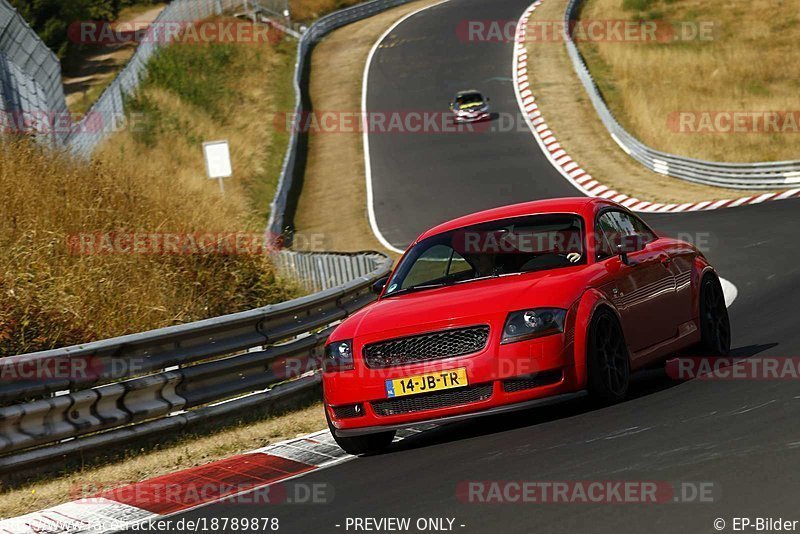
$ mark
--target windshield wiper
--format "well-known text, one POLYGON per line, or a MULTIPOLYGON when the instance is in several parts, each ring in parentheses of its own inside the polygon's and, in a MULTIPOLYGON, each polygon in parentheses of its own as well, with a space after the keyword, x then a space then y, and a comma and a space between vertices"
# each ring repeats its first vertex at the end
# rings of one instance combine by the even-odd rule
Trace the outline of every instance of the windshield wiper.
POLYGON ((456 285, 477 281, 500 277, 502 273, 494 273, 494 274, 482 276, 483 277, 472 278, 464 280, 456 280, 433 284, 426 284, 413 286, 396 291, 391 293, 387 293, 384 297, 395 296, 421 290, 431 289, 456 285))
POLYGON ((431 284, 426 284, 413 286, 406 288, 401 289, 391 293, 387 293, 384 297, 395 296, 412 292, 449 286, 454 284, 457 282, 445 282, 441 283, 431 284))

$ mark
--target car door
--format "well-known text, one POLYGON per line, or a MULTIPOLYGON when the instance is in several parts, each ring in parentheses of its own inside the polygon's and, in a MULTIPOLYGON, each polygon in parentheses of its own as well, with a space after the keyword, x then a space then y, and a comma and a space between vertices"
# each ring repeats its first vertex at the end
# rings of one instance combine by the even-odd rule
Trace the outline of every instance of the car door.
POLYGON ((658 241, 663 243, 662 249, 664 256, 670 258, 667 262, 676 281, 676 301, 678 308, 678 313, 676 321, 678 325, 691 321, 694 316, 694 301, 692 283, 692 276, 694 264, 696 260, 697 252, 693 247, 688 244, 675 239, 663 238, 658 241))
POLYGON ((677 330, 677 300, 675 278, 670 268, 670 263, 657 238, 643 223, 627 212, 612 209, 600 212, 596 223, 597 249, 598 259, 606 264, 607 269, 611 274, 602 290, 618 309, 623 322, 622 326, 629 346, 635 353, 674 337, 677 330), (616 246, 626 238, 641 235, 647 244, 643 250, 628 254, 628 262, 624 263, 616 251, 616 246), (648 231, 642 235, 638 230, 642 230, 640 223, 648 231))

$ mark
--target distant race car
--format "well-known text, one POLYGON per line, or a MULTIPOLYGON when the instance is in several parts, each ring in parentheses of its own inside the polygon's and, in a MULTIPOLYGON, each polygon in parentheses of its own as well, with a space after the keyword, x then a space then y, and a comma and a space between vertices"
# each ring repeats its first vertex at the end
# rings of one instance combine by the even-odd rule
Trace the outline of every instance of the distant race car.
POLYGON ((450 104, 450 108, 454 115, 455 122, 474 122, 490 118, 489 108, 488 103, 490 98, 485 98, 478 90, 468 90, 457 93, 454 99, 450 104))
POLYGON ((408 249, 389 278, 376 282, 379 299, 338 325, 326 345, 323 380, 325 410, 333 436, 344 450, 353 454, 377 452, 391 443, 396 430, 425 422, 444 423, 478 415, 509 411, 573 397, 587 391, 600 402, 618 402, 626 396, 631 371, 662 361, 679 350, 696 347, 700 354, 726 355, 730 347, 730 325, 721 283, 713 267, 693 245, 657 234, 635 214, 616 203, 598 197, 539 201, 493 209, 450 221, 425 232, 408 249))

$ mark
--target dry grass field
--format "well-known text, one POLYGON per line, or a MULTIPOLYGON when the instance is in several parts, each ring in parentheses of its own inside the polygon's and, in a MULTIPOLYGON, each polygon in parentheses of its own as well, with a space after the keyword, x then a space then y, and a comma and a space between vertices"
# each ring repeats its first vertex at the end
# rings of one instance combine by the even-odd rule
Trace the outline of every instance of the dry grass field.
POLYGON ((262 232, 285 147, 285 135, 264 118, 291 98, 290 82, 295 50, 290 42, 273 47, 222 45, 182 45, 170 48, 152 64, 152 76, 130 105, 132 126, 114 135, 100 148, 91 166, 38 148, 24 141, 4 143, 0 167, 0 197, 4 198, 0 226, 0 356, 51 348, 215 316, 284 300, 296 294, 295 289, 276 278, 265 255, 176 254, 166 255, 119 253, 97 255, 75 254, 68 246, 69 236, 118 232, 164 234, 262 232), (217 182, 206 180, 201 148, 203 140, 230 139, 235 173, 222 197, 217 182), (215 76, 228 83, 208 83, 215 76))
POLYGON ((289 6, 294 20, 308 22, 332 11, 353 5, 359 3, 364 0, 289 0, 289 6))
MULTIPOLYGON (((623 152, 610 136, 598 116, 575 73, 563 42, 559 40, 540 40, 529 38, 527 43, 528 55, 528 67, 532 88, 543 116, 564 150, 590 174, 605 185, 631 196, 644 200, 663 203, 679 203, 741 197, 747 195, 746 191, 724 189, 694 184, 659 174, 649 170, 623 152)), ((529 23, 529 30, 537 23, 561 20, 568 0, 547 0, 536 9, 529 23)))
POLYGON ((581 20, 623 20, 655 23, 666 38, 646 41, 584 41, 578 45, 613 112, 630 131, 654 148, 687 156, 718 161, 762 161, 800 159, 800 49, 796 46, 800 35, 800 0, 588 0, 581 13, 581 20), (743 112, 740 128, 733 128, 733 112, 743 112), (777 117, 777 128, 766 124, 768 116, 777 117), (795 116, 781 118, 776 113, 793 112, 795 116))

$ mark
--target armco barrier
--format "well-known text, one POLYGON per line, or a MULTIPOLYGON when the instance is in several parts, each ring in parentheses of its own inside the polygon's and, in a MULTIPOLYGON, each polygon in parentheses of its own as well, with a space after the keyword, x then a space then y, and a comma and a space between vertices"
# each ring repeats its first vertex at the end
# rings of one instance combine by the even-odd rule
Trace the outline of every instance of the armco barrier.
POLYGON ((567 50, 576 72, 601 120, 611 136, 623 151, 648 168, 658 173, 701 184, 740 189, 775 189, 795 187, 800 183, 800 161, 791 161, 748 163, 723 163, 706 161, 674 155, 656 150, 644 144, 623 128, 610 111, 595 83, 584 60, 570 34, 571 22, 577 19, 579 10, 584 0, 569 0, 564 16, 564 34, 567 50))
MULTIPOLYGON (((371 284, 390 272, 391 260, 375 252, 349 255, 320 254, 318 258, 340 268, 318 283, 329 284, 338 281, 339 285, 312 295, 250 311, 72 347, 0 359, 0 474, 56 461, 73 453, 83 453, 220 417, 234 417, 318 385, 322 348, 333 325, 374 300, 371 284)), ((318 255, 282 252, 299 264, 318 255)))

